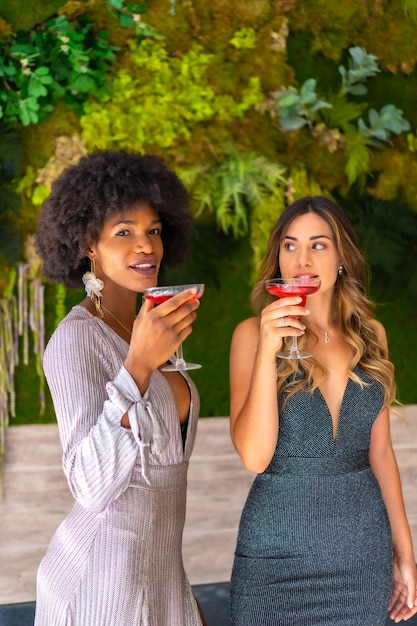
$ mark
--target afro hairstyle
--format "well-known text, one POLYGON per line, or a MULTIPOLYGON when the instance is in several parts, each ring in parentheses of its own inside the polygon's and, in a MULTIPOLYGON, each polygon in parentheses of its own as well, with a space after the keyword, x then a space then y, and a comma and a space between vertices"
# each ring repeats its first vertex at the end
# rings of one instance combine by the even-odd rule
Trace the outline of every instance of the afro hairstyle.
POLYGON ((51 193, 44 203, 38 221, 38 230, 35 236, 36 251, 43 263, 43 274, 49 278, 62 283, 69 288, 81 288, 83 274, 90 269, 90 260, 85 254, 92 242, 97 241, 106 220, 137 205, 149 205, 157 212, 162 224, 162 240, 164 251, 162 267, 181 264, 186 256, 188 238, 194 221, 189 205, 188 193, 176 174, 166 166, 165 162, 158 156, 127 152, 123 150, 102 150, 83 157, 75 164, 65 169, 53 183, 51 193))

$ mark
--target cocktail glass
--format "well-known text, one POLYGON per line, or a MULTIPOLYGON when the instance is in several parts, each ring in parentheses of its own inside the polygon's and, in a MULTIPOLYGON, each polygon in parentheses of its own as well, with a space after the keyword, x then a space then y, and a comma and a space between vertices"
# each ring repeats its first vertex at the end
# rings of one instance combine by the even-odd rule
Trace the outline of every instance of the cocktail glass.
MULTIPOLYGON (((305 306, 307 297, 315 293, 319 290, 321 282, 318 277, 304 276, 300 276, 292 278, 276 278, 265 281, 266 290, 271 294, 279 298, 298 296, 302 298, 300 306, 305 306)), ((277 353, 277 357, 287 359, 292 359, 311 358, 312 354, 304 351, 300 351, 298 347, 297 336, 293 336, 290 350, 277 353)), ((288 316, 296 318, 298 316, 288 316)))
MULTIPOLYGON (((161 286, 149 288, 144 291, 144 297, 152 301, 156 304, 160 304, 171 298, 175 295, 181 292, 191 288, 197 289, 197 293, 192 296, 189 300, 200 299, 204 292, 204 284, 185 284, 181 285, 161 286)), ((174 363, 166 365, 161 368, 164 371, 180 371, 198 369, 202 367, 200 364, 187 362, 184 360, 182 344, 180 344, 177 349, 174 363)))

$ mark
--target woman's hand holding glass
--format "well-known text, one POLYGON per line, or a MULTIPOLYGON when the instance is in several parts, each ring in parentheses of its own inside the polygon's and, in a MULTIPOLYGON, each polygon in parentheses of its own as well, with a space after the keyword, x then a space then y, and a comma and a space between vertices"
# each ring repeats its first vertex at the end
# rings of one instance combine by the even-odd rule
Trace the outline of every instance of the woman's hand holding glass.
MULTIPOLYGON (((171 298, 175 295, 184 291, 189 292, 191 287, 193 292, 190 299, 197 300, 204 294, 205 285, 201 283, 195 283, 193 284, 172 285, 149 288, 144 291, 145 298, 150 300, 155 304, 160 304, 171 298)), ((180 343, 176 351, 175 360, 174 362, 161 368, 164 371, 181 371, 199 369, 202 365, 195 363, 186 362, 183 356, 183 352, 182 343, 180 343)))
POLYGON ((275 362, 277 357, 282 350, 285 337, 298 337, 303 335, 305 331, 305 326, 298 316, 305 316, 309 314, 309 310, 302 306, 302 298, 299 296, 293 296, 280 299, 274 301, 263 309, 260 322, 260 335, 258 352, 262 358, 275 362))
POLYGON ((177 350, 179 345, 192 333, 192 325, 196 318, 196 311, 199 306, 199 300, 194 298, 197 292, 195 288, 191 288, 179 293, 157 306, 149 300, 145 299, 133 325, 132 334, 129 351, 124 365, 136 381, 139 388, 142 392, 147 388, 151 374, 156 369, 165 364, 177 350))
MULTIPOLYGON (((305 307, 307 297, 313 295, 319 291, 321 283, 319 276, 303 275, 287 278, 282 277, 267 280, 265 284, 266 289, 270 294, 282 299, 286 299, 292 296, 299 296, 301 299, 301 306, 305 307)), ((297 335, 292 332, 292 345, 288 351, 282 351, 276 355, 281 358, 291 359, 310 358, 312 354, 304 351, 300 351, 298 347, 297 335)), ((291 317, 289 318, 283 317, 280 322, 283 327, 290 324, 291 317)))

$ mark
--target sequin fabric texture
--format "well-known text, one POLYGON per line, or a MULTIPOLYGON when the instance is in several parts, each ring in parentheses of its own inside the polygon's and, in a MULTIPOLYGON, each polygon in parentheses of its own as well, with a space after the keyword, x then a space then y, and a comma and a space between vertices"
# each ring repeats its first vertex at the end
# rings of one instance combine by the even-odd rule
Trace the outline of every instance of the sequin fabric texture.
POLYGON ((278 443, 272 460, 266 471, 256 477, 250 491, 241 517, 231 583, 232 626, 384 626, 392 587, 392 545, 389 521, 378 484, 369 466, 368 455, 371 428, 383 405, 383 391, 380 385, 358 369, 354 370, 367 384, 363 387, 350 379, 347 383, 339 416, 337 435, 333 436, 331 414, 320 391, 296 393, 285 406, 280 398, 280 423, 278 443))
POLYGON ((63 468, 75 501, 74 507, 55 533, 38 571, 35 626, 201 626, 197 605, 183 567, 181 550, 186 503, 186 487, 188 464, 194 445, 199 409, 198 392, 189 377, 184 375, 190 390, 191 403, 185 447, 182 440, 178 415, 172 392, 166 380, 158 370, 153 373, 148 391, 142 397, 129 373, 122 367, 129 346, 99 319, 80 306, 75 306, 55 332, 45 350, 44 369, 54 403, 63 450, 63 468), (131 418, 132 430, 122 428, 119 421, 126 410, 131 418))

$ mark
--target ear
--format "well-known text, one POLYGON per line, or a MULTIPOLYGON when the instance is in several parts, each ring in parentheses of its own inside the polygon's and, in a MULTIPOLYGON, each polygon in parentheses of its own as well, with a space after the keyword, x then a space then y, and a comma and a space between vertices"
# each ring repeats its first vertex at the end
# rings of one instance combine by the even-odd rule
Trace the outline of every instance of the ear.
POLYGON ((91 247, 86 250, 86 256, 91 260, 93 260, 95 258, 95 254, 91 247))

